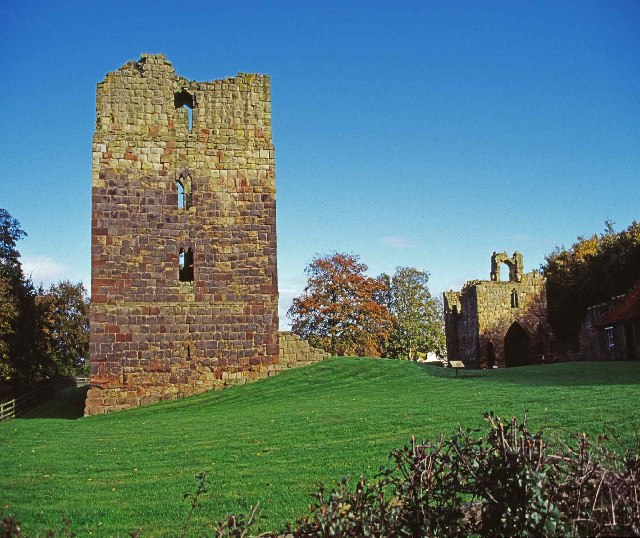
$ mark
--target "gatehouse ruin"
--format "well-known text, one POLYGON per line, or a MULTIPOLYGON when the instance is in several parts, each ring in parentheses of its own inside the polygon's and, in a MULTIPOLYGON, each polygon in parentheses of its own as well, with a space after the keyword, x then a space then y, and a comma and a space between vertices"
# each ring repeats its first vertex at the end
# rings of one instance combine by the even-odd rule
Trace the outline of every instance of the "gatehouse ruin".
POLYGON ((450 291, 444 293, 445 330, 448 360, 462 361, 467 368, 485 368, 517 366, 539 362, 541 355, 550 353, 553 335, 547 316, 546 279, 536 271, 524 274, 522 253, 516 252, 510 257, 505 252, 498 253, 494 252, 491 258, 490 280, 476 280, 467 283, 460 292, 450 291), (508 279, 501 280, 502 264, 508 271, 508 279))
POLYGON ((179 76, 165 56, 147 54, 107 75, 97 88, 97 113, 93 147, 92 176, 92 299, 90 313, 90 348, 91 382, 84 414, 104 413, 164 399, 181 397, 230 384, 241 383, 276 373, 279 364, 275 167, 271 128, 270 77, 241 73, 231 78, 200 83, 179 76))

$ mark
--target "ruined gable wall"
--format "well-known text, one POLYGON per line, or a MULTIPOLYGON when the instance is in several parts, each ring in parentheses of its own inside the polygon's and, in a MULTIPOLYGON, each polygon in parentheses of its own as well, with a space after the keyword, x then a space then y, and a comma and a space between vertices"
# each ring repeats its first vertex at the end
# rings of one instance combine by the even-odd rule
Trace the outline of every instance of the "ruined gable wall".
POLYGON ((240 383, 275 372, 279 354, 278 337, 274 151, 271 138, 270 89, 268 76, 241 74, 229 79, 199 83, 179 77, 163 55, 144 55, 139 62, 132 62, 110 74, 98 85, 96 130, 93 143, 92 190, 92 294, 90 339, 91 385, 86 404, 87 415, 126 408, 161 399, 174 398, 233 383, 240 383), (178 255, 180 247, 194 251, 194 282, 179 282, 178 255), (191 177, 191 208, 178 208, 177 177, 191 177), (183 91, 194 97, 193 126, 189 131, 187 110, 176 107, 175 95, 183 91))
POLYGON ((486 352, 487 342, 493 342, 497 366, 504 366, 504 338, 509 328, 517 320, 529 334, 535 347, 541 331, 550 332, 547 321, 546 280, 540 274, 533 272, 522 275, 520 282, 506 281, 481 281, 476 286, 478 299, 479 363, 483 364, 487 362, 486 352), (512 307, 512 294, 515 289, 518 297, 518 307, 512 307))
POLYGON ((516 321, 528 335, 530 354, 549 353, 554 338, 547 316, 546 279, 536 271, 524 274, 522 253, 516 252, 510 257, 505 252, 498 253, 494 252, 491 261, 490 280, 477 280, 468 282, 460 292, 449 291, 444 294, 445 328, 448 360, 462 360, 467 368, 500 367, 505 367, 505 336, 516 321), (509 271, 509 281, 500 280, 501 264, 506 264, 509 271))

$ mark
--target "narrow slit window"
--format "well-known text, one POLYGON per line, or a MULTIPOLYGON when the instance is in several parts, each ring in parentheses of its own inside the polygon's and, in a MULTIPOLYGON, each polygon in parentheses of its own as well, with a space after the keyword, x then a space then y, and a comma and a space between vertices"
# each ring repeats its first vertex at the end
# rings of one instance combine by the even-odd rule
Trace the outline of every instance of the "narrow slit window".
MULTIPOLYGON (((185 263, 185 253, 183 248, 180 248, 179 255, 179 269, 181 274, 184 269, 185 263)), ((182 278, 179 279, 182 280, 182 278)))
POLYGON ((192 197, 192 183, 190 175, 187 173, 182 172, 176 179, 176 184, 178 195, 178 209, 188 209, 191 207, 192 197))
POLYGON ((184 187, 181 181, 177 180, 179 181, 176 181, 178 194, 178 208, 182 209, 186 209, 185 191, 184 187))
POLYGON ((514 308, 518 308, 519 306, 519 299, 517 290, 513 289, 511 293, 511 307, 514 308))
POLYGON ((194 260, 193 251, 190 247, 186 252, 183 248, 180 248, 179 255, 179 282, 193 282, 194 278, 194 260))
POLYGON ((174 105, 176 109, 181 108, 185 109, 187 114, 187 126, 190 133, 193 127, 193 110, 196 106, 195 101, 195 96, 186 90, 183 90, 174 94, 174 105))

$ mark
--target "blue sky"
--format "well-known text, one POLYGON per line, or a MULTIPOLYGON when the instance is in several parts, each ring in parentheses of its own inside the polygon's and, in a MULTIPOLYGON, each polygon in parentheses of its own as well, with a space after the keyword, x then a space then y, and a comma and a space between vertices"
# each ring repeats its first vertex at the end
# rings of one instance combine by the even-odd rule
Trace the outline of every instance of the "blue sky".
POLYGON ((537 268, 556 245, 570 245, 578 235, 601 231, 609 218, 619 230, 640 217, 640 2, 267 2, 43 2, 4 0, 0 3, 0 63, 3 75, 0 93, 0 204, 19 220, 29 236, 19 244, 24 264, 37 282, 68 278, 90 282, 90 151, 95 119, 95 86, 105 75, 145 52, 164 53, 181 75, 196 80, 213 80, 246 71, 271 74, 273 131, 276 154, 278 250, 282 326, 286 325, 285 309, 305 284, 303 269, 315 255, 337 250, 358 253, 374 275, 410 265, 431 272, 431 291, 438 294, 474 278, 488 278, 491 251, 523 252, 526 270, 537 268))

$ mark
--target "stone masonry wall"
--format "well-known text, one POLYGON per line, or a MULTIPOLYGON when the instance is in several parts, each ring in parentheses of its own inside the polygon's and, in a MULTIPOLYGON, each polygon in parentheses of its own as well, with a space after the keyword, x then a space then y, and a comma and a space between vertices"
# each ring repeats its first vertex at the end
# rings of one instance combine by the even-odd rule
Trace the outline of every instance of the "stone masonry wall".
POLYGON ((527 337, 531 354, 549 353, 554 337, 547 320, 546 279, 536 272, 522 273, 522 255, 517 252, 510 258, 504 253, 493 253, 490 280, 471 281, 459 292, 450 291, 444 293, 445 328, 448 360, 461 360, 467 368, 505 367, 505 343, 508 332, 513 328, 527 337), (500 263, 506 263, 509 270, 509 281, 500 280, 500 263))
POLYGON ((495 354, 495 363, 501 367, 505 366, 504 341, 507 332, 514 323, 518 323, 528 334, 530 338, 533 352, 539 354, 549 351, 549 342, 551 331, 547 318, 546 279, 540 274, 534 272, 521 275, 521 282, 482 282, 476 285, 478 309, 478 356, 477 366, 486 366, 489 361, 487 355, 487 344, 491 341, 495 354), (512 306, 512 295, 514 291, 518 294, 518 306, 512 306))
POLYGON ((281 332, 279 336, 280 348, 280 354, 279 369, 288 369, 300 367, 324 360, 332 356, 323 350, 311 347, 307 341, 303 340, 298 336, 289 332, 281 332))
POLYGON ((477 297, 475 288, 471 288, 456 292, 450 291, 444 293, 445 327, 445 333, 447 349, 447 360, 463 361, 466 365, 475 363, 478 352, 478 320, 477 297))
POLYGON ((147 55, 107 75, 97 90, 97 115, 93 146, 92 187, 92 292, 90 340, 91 384, 84 413, 95 414, 136 406, 161 399, 174 398, 274 374, 279 360, 277 288, 275 178, 274 150, 271 137, 270 85, 268 76, 245 74, 210 82, 195 82, 180 77, 163 55, 147 55))
MULTIPOLYGON (((581 360, 610 360, 624 358, 619 356, 619 349, 609 349, 604 330, 598 323, 602 317, 621 301, 624 299, 625 295, 620 295, 611 299, 610 301, 589 307, 580 328, 578 343, 579 343, 579 356, 581 360)), ((617 334, 618 338, 618 342, 624 342, 624 335, 619 326, 613 329, 619 331, 623 334, 617 334)))

